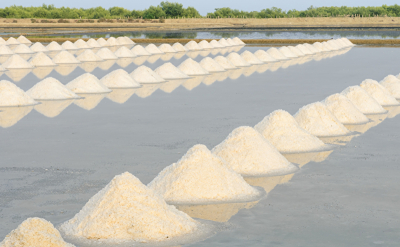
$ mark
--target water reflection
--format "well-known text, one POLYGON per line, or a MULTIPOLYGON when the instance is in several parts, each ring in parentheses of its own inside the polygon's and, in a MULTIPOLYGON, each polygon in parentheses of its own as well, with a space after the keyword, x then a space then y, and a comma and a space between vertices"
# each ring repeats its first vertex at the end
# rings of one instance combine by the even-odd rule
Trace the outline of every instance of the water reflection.
POLYGON ((135 89, 131 88, 127 88, 125 89, 112 89, 113 91, 108 94, 107 95, 106 97, 112 101, 116 103, 122 104, 126 102, 135 92, 135 89))
POLYGON ((73 64, 67 65, 69 64, 62 64, 64 65, 59 65, 55 67, 55 71, 59 74, 63 76, 66 76, 73 72, 78 66, 77 64, 73 64))
POLYGON ((34 108, 36 111, 47 117, 52 118, 56 117, 57 116, 71 104, 76 99, 71 99, 73 100, 54 100, 38 101, 42 104, 35 105, 34 108))
POLYGON ((85 72, 89 73, 93 71, 95 69, 100 66, 101 62, 81 62, 83 63, 79 64, 79 67, 83 69, 85 72))
POLYGON ((133 59, 131 58, 121 58, 117 60, 116 59, 116 63, 121 67, 124 68, 131 64, 132 62, 133 64, 133 59))
POLYGON ((171 93, 188 79, 179 79, 177 80, 170 80, 164 83, 163 84, 160 88, 160 89, 166 93, 171 93))
POLYGON ((15 82, 19 82, 20 81, 32 71, 34 70, 32 69, 8 69, 5 73, 11 80, 15 82))
POLYGON ((191 78, 186 80, 182 85, 183 87, 190 91, 192 90, 201 84, 202 81, 204 80, 205 76, 195 76, 191 78))
POLYGON ((94 109, 104 98, 107 94, 77 94, 82 97, 83 97, 82 99, 78 99, 73 102, 73 103, 81 108, 89 111, 90 110, 94 109))
POLYGON ((0 107, 0 125, 2 128, 6 128, 10 127, 14 125, 23 118, 31 112, 33 108, 33 106, 22 106, 20 107, 0 107))
POLYGON ((135 90, 134 93, 141 98, 146 98, 153 94, 158 89, 163 85, 166 83, 159 83, 157 84, 142 84, 142 86, 141 88, 133 89, 135 90))
POLYGON ((54 69, 54 67, 37 67, 33 69, 32 73, 39 79, 43 79, 49 75, 54 69))

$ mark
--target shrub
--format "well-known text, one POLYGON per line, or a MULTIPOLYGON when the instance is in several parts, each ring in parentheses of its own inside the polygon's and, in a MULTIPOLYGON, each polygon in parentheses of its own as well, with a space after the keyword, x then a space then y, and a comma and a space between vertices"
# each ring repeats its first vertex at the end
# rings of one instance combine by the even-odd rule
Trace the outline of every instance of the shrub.
POLYGON ((13 23, 17 23, 18 21, 17 20, 13 20, 13 23))

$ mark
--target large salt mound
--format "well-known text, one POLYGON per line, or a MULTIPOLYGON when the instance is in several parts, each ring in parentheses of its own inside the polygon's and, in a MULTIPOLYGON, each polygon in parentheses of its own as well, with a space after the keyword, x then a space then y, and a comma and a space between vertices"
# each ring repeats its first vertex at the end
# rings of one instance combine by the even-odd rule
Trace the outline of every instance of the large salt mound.
POLYGON ((63 49, 68 50, 77 50, 81 48, 78 48, 75 44, 70 41, 66 41, 61 45, 63 49))
POLYGON ((315 151, 319 151, 326 148, 326 145, 319 139, 305 130, 301 128, 293 116, 291 116, 288 112, 281 110, 276 110, 266 117, 254 127, 258 131, 273 145, 277 148, 279 152, 284 153, 310 152, 315 151))
POLYGON ((145 48, 140 45, 137 45, 130 50, 137 55, 144 56, 149 56, 152 54, 145 49, 145 48))
POLYGON ((107 39, 107 44, 110 46, 118 46, 123 44, 120 44, 116 38, 112 37, 111 37, 107 39))
POLYGON ((50 66, 56 66, 56 65, 52 60, 52 59, 47 56, 47 55, 42 52, 40 52, 36 54, 29 60, 29 63, 33 66, 37 67, 50 66))
POLYGON ((18 40, 12 37, 11 37, 5 42, 9 45, 19 45, 20 43, 18 40))
POLYGON ((391 95, 397 99, 400 99, 400 80, 396 77, 393 75, 389 75, 387 76, 379 83, 383 86, 391 93, 391 95))
POLYGON ((0 45, 0 55, 10 55, 14 54, 14 53, 8 46, 4 45, 0 45))
POLYGON ((20 56, 16 54, 8 58, 2 65, 4 68, 9 69, 24 69, 33 68, 33 66, 20 56))
POLYGON ((348 98, 341 94, 333 94, 325 99, 324 102, 327 107, 339 121, 343 124, 363 124, 368 122, 369 120, 348 98))
POLYGON ((184 73, 188 75, 206 75, 210 73, 205 69, 198 63, 192 59, 190 58, 188 58, 177 67, 184 73))
POLYGON ((72 99, 81 98, 73 92, 55 78, 50 77, 43 80, 35 85, 30 89, 26 92, 29 96, 36 100, 57 100, 72 99))
POLYGON ((230 53, 227 57, 228 60, 237 67, 247 67, 252 65, 245 60, 237 53, 233 52, 234 53, 230 53))
POLYGON ((32 42, 24 36, 22 35, 18 37, 17 40, 18 41, 22 44, 31 44, 32 42))
POLYGON ((173 49, 179 52, 185 52, 189 50, 182 45, 183 44, 178 43, 174 43, 172 46, 173 49))
POLYGON ((49 222, 43 219, 39 218, 29 218, 21 223, 18 228, 9 233, 5 238, 0 244, 0 247, 74 247, 74 245, 65 242, 60 234, 56 228, 49 222))
POLYGON ((151 54, 164 54, 164 52, 163 52, 157 48, 158 47, 153 44, 150 44, 146 46, 145 49, 145 50, 151 54))
POLYGON ((273 47, 269 49, 266 52, 274 58, 278 60, 287 60, 288 58, 277 49, 273 47))
POLYGON ((125 173, 115 176, 109 184, 90 199, 81 210, 74 218, 62 224, 59 229, 66 235, 93 240, 113 240, 117 242, 122 240, 129 241, 162 241, 174 237, 194 232, 200 224, 184 213, 178 210, 173 206, 168 206, 161 197, 141 183, 139 179, 127 172, 125 173))
POLYGON ((54 62, 57 64, 80 64, 81 62, 70 53, 67 51, 62 51, 56 55, 53 59, 53 63, 54 62))
POLYGON ((37 42, 31 46, 30 49, 35 52, 48 52, 49 50, 39 42, 37 42))
POLYGON ((93 48, 100 48, 102 47, 95 39, 91 38, 86 42, 87 44, 88 45, 93 48))
POLYGON ((232 39, 236 44, 241 45, 245 45, 245 44, 242 40, 237 37, 236 37, 232 39))
POLYGON ((214 47, 212 48, 222 48, 226 46, 221 45, 218 41, 214 40, 213 40, 211 42, 210 40, 210 45, 214 47))
POLYGON ((277 59, 273 57, 265 51, 263 50, 258 50, 253 54, 257 57, 256 58, 263 62, 273 62, 277 61, 277 59))
POLYGON ((143 65, 133 71, 130 75, 134 80, 142 84, 143 83, 158 83, 165 82, 165 80, 159 75, 155 72, 149 68, 143 65))
POLYGON ((102 48, 98 51, 97 51, 96 55, 105 60, 115 60, 119 58, 112 52, 112 51, 107 48, 102 48))
POLYGON ((67 84, 66 87, 68 88, 75 93, 107 93, 112 91, 107 87, 100 82, 97 77, 89 73, 86 73, 76 78, 67 84))
POLYGON ((297 56, 300 57, 305 55, 301 50, 296 47, 292 46, 288 46, 287 48, 293 53, 297 56))
POLYGON ((322 52, 321 51, 312 45, 308 43, 302 44, 305 45, 303 46, 307 48, 312 52, 314 53, 312 54, 318 53, 322 52))
POLYGON ((263 62, 257 58, 254 54, 249 51, 245 50, 247 51, 244 51, 241 55, 241 56, 244 60, 250 64, 263 64, 263 62))
POLYGON ((222 56, 218 56, 214 58, 215 61, 225 69, 227 70, 232 69, 236 69, 237 67, 226 58, 222 56))
POLYGON ((29 47, 24 44, 22 44, 18 45, 14 50, 13 49, 14 53, 19 54, 30 54, 34 53, 29 47))
POLYGON ((104 85, 109 88, 135 88, 140 87, 140 84, 133 79, 126 71, 122 69, 118 69, 118 70, 113 71, 102 78, 101 78, 100 82, 104 85))
POLYGON ((28 95, 21 89, 14 84, 10 82, 5 80, 1 80, 0 83, 0 106, 20 106, 33 105, 38 103, 28 95))
POLYGON ((137 55, 126 47, 124 46, 121 47, 116 51, 114 53, 117 57, 122 58, 132 58, 137 56, 137 55))
POLYGON ((202 40, 202 41, 198 43, 199 47, 202 49, 213 49, 214 47, 209 43, 205 40, 202 40))
POLYGON ((159 46, 158 49, 163 52, 166 53, 176 53, 177 51, 173 49, 173 47, 171 45, 167 44, 163 44, 159 46))
POLYGON ((78 40, 74 42, 74 44, 77 48, 82 49, 88 49, 92 48, 84 41, 85 40, 79 39, 78 40))
POLYGON ((102 47, 109 46, 110 46, 104 38, 99 38, 97 41, 102 47))
POLYGON ((211 58, 209 57, 205 57, 200 61, 200 65, 206 70, 210 72, 221 72, 226 71, 220 64, 211 58))
POLYGON ((300 108, 298 112, 294 116, 300 127, 301 127, 313 135, 318 136, 340 136, 349 134, 350 132, 328 109, 325 104, 320 102, 316 102, 300 108))
POLYGON ((347 88, 343 91, 341 93, 349 99, 363 114, 377 114, 386 113, 386 110, 382 108, 382 107, 372 96, 368 94, 369 93, 359 86, 352 86, 347 88))
POLYGON ((48 51, 60 51, 64 50, 57 42, 53 41, 46 46, 46 47, 48 51))
POLYGON ((399 105, 399 103, 396 99, 396 98, 392 96, 390 92, 383 86, 376 81, 369 79, 365 79, 360 85, 360 87, 364 89, 370 95, 381 105, 384 106, 388 106, 399 105))
POLYGON ((92 50, 88 49, 86 50, 78 56, 77 57, 78 60, 82 62, 99 62, 104 61, 101 57, 95 54, 92 50))
POLYGON ((203 50, 202 49, 195 41, 189 41, 185 46, 188 50, 193 51, 203 50))
POLYGON ((354 45, 349 39, 345 38, 341 38, 341 40, 349 46, 354 46, 354 45))
POLYGON ((222 45, 224 47, 230 47, 231 45, 226 41, 227 40, 223 38, 219 40, 218 43, 222 45))
POLYGON ((285 57, 291 58, 294 58, 299 57, 291 51, 288 47, 284 46, 278 49, 285 57))
POLYGON ((308 55, 316 53, 312 51, 308 48, 302 44, 300 44, 295 47, 303 53, 303 54, 308 55))
POLYGON ((226 162, 220 158, 214 155, 203 145, 195 145, 177 162, 165 168, 148 186, 148 187, 164 197, 168 203, 179 203, 192 204, 229 201, 242 200, 247 200, 259 196, 259 191, 247 184, 241 176, 227 166, 226 162))
POLYGON ((237 173, 248 176, 264 176, 281 175, 291 173, 297 170, 298 168, 290 163, 285 157, 280 154, 278 150, 257 131, 250 127, 245 126, 234 129, 224 141, 212 149, 213 154, 220 157, 227 162, 227 165, 231 167, 237 173))
POLYGON ((166 63, 156 69, 155 68, 155 72, 163 78, 166 79, 185 79, 190 77, 184 73, 179 69, 172 64, 168 62, 169 63, 166 63))

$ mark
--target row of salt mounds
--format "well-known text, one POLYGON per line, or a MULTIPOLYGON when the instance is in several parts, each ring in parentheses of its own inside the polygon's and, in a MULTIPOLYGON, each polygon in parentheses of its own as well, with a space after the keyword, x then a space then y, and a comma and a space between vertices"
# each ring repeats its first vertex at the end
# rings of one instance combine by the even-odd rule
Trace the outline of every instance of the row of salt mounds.
POLYGON ((237 67, 248 67, 252 65, 245 60, 237 53, 233 52, 234 53, 231 53, 226 57, 231 63, 237 67))
POLYGON ((60 231, 68 236, 92 240, 109 240, 106 242, 135 241, 162 241, 174 237, 194 232, 201 225, 186 214, 167 204, 160 196, 140 182, 136 177, 126 171, 125 173, 115 176, 112 181, 90 199, 80 211, 72 219, 65 222, 59 227, 60 231))
POLYGON ((212 153, 220 157, 227 162, 228 165, 237 173, 247 176, 268 176, 288 174, 294 172, 299 169, 290 163, 284 156, 257 131, 250 127, 245 126, 234 129, 224 141, 212 149, 212 153))
POLYGON ((287 60, 290 59, 283 54, 277 49, 273 47, 271 48, 266 51, 269 55, 278 60, 287 60))
POLYGON ((177 67, 181 70, 181 71, 187 75, 207 75, 210 73, 205 69, 198 63, 192 59, 190 58, 188 58, 177 67))
POLYGON ((304 47, 306 47, 308 49, 312 52, 314 53, 312 54, 318 53, 322 52, 321 51, 313 46, 313 45, 306 43, 302 45, 304 45, 304 47))
POLYGON ((263 50, 258 50, 253 54, 257 57, 256 58, 263 62, 267 63, 269 62, 273 62, 277 61, 277 59, 273 57, 265 51, 263 50))
POLYGON ((81 62, 73 55, 67 51, 62 51, 56 55, 53 59, 53 63, 54 62, 57 64, 80 64, 81 62))
POLYGON ((107 48, 102 48, 98 51, 97 51, 96 55, 105 60, 114 60, 118 59, 118 55, 117 57, 112 51, 107 48))
POLYGON ((387 76, 379 83, 383 86, 389 91, 391 95, 397 99, 400 99, 400 80, 396 77, 393 75, 389 75, 387 76))
POLYGON ((203 145, 195 145, 177 162, 163 169, 152 182, 148 184, 148 187, 160 195, 169 203, 201 204, 213 202, 244 201, 260 196, 260 192, 246 183, 243 177, 227 166, 226 162, 222 159, 214 155, 203 145))
POLYGON ((167 44, 163 44, 161 45, 157 48, 161 51, 165 53, 175 53, 177 52, 171 45, 167 44))
POLYGON ((95 39, 91 38, 86 42, 90 47, 95 48, 100 48, 102 47, 95 39))
POLYGON ((202 40, 202 41, 198 43, 199 47, 202 49, 213 49, 214 47, 209 43, 205 40, 202 40))
POLYGON ((0 55, 13 55, 14 53, 8 46, 4 45, 0 45, 0 55))
POLYGON ((191 78, 183 72, 172 64, 173 63, 167 62, 169 63, 166 63, 154 70, 159 75, 164 79, 186 79, 191 78))
POLYGON ((0 243, 0 247, 74 247, 74 245, 65 242, 57 229, 53 225, 53 224, 43 219, 39 218, 28 218, 23 222, 14 230, 7 235, 4 240, 0 243))
POLYGON ((190 51, 195 51, 202 50, 202 49, 195 41, 191 41, 189 42, 184 46, 190 51))
POLYGON ((398 105, 400 104, 396 99, 396 98, 392 96, 390 92, 383 86, 376 81, 369 79, 365 79, 360 85, 361 89, 362 88, 377 101, 380 105, 385 106, 393 106, 398 105))
POLYGON ((9 69, 25 69, 34 68, 34 66, 33 66, 20 56, 16 54, 8 58, 2 65, 4 68, 9 69))
POLYGON ((184 46, 181 44, 177 42, 176 44, 175 42, 172 46, 172 48, 178 52, 185 52, 189 50, 184 46))
POLYGON ((137 55, 126 47, 124 46, 121 47, 115 52, 114 53, 117 57, 122 58, 133 58, 137 56, 137 55))
POLYGON ((66 87, 75 93, 108 93, 112 91, 107 87, 100 82, 97 77, 89 73, 86 73, 76 78, 67 84, 66 87))
POLYGON ((300 127, 296 119, 287 112, 282 110, 276 110, 266 117, 254 127, 258 131, 273 145, 277 148, 279 152, 284 153, 292 153, 307 152, 320 151, 325 149, 328 147, 322 141, 315 136, 300 127))
POLYGON ((31 54, 35 52, 33 51, 29 48, 29 47, 24 44, 22 44, 18 45, 18 46, 14 48, 13 52, 17 54, 31 54))
POLYGON ((97 40, 98 44, 99 44, 103 47, 108 46, 110 46, 104 38, 100 38, 97 40))
POLYGON ((125 70, 121 69, 116 69, 118 70, 113 71, 102 78, 101 78, 100 82, 104 85, 109 88, 137 88, 141 86, 141 85, 132 78, 125 70))
POLYGON ((221 45, 218 41, 214 40, 212 40, 211 42, 210 40, 210 45, 214 46, 212 47, 215 48, 223 48, 226 46, 221 45))
POLYGON ((50 51, 62 51, 64 50, 57 42, 53 41, 47 45, 46 48, 50 51))
POLYGON ((121 45, 117 39, 113 37, 111 37, 107 39, 107 44, 110 46, 119 46, 121 45))
POLYGON ((295 47, 300 50, 303 54, 308 55, 314 54, 316 53, 312 51, 304 45, 302 44, 300 44, 295 47))
POLYGON ((145 49, 147 49, 145 50, 152 54, 164 54, 164 52, 162 52, 162 51, 158 49, 158 47, 153 44, 148 44, 150 45, 147 45, 145 49))
POLYGON ((257 58, 254 54, 249 51, 244 51, 241 55, 242 58, 247 62, 252 65, 264 64, 263 63, 263 62, 257 58))
POLYGON ((40 52, 36 54, 29 60, 29 62, 32 66, 39 67, 43 67, 56 66, 56 62, 55 64, 52 59, 42 52, 40 52))
POLYGON ((10 82, 5 80, 1 80, 0 83, 0 106, 25 106, 34 105, 38 103, 33 99, 21 89, 14 84, 10 82))
POLYGON ((304 56, 306 55, 301 51, 301 50, 296 47, 292 46, 288 46, 288 49, 294 54, 299 57, 304 56))
POLYGON ((11 37, 5 42, 9 45, 19 45, 20 43, 18 40, 12 37, 11 37))
POLYGON ((312 134, 312 135, 325 137, 330 136, 341 136, 349 134, 350 132, 329 110, 324 103, 316 102, 302 107, 294 116, 300 127, 312 134))
POLYGON ((104 61, 101 57, 94 53, 92 50, 88 49, 75 58, 82 62, 99 62, 104 61))
POLYGON ((64 50, 77 50, 79 49, 75 44, 70 41, 66 41, 61 45, 64 50))
POLYGON ((324 102, 327 107, 335 116, 342 124, 364 124, 370 121, 348 98, 341 94, 334 94, 327 97, 324 102))
POLYGON ((227 47, 232 46, 225 40, 227 39, 222 38, 217 42, 220 44, 225 47, 227 47))
POLYGON ((133 71, 130 75, 133 79, 141 84, 144 83, 161 83, 166 81, 158 74, 149 68, 143 65, 133 71))
POLYGON ((17 40, 22 44, 28 44, 28 45, 32 44, 32 42, 24 36, 22 35, 18 37, 17 40))
POLYGON ((85 40, 79 39, 78 40, 74 42, 74 45, 80 49, 88 49, 92 48, 84 41, 85 40))
POLYGON ((235 69, 237 68, 234 64, 229 61, 226 57, 220 56, 218 56, 213 59, 226 70, 235 69))
POLYGON ((290 58, 297 58, 298 56, 291 51, 288 47, 284 46, 278 49, 285 57, 290 58))
POLYGON ((379 114, 386 113, 386 110, 371 96, 364 89, 359 86, 350 86, 340 93, 345 96, 364 114, 379 114))
POLYGON ((329 51, 325 48, 327 47, 324 47, 320 42, 317 42, 313 43, 313 46, 321 52, 329 51))
POLYGON ((51 77, 49 77, 39 82, 26 92, 28 95, 34 99, 39 100, 57 100, 74 99, 81 98, 73 92, 56 79, 51 77))
POLYGON ((44 45, 39 42, 37 42, 31 46, 30 49, 35 52, 47 52, 49 51, 44 45))
POLYGON ((145 49, 145 48, 140 45, 137 45, 135 46, 130 50, 134 53, 139 56, 148 56, 153 55, 145 49))
POLYGON ((205 57, 200 61, 200 65, 206 70, 209 72, 222 72, 226 71, 220 64, 211 58, 209 57, 205 57))

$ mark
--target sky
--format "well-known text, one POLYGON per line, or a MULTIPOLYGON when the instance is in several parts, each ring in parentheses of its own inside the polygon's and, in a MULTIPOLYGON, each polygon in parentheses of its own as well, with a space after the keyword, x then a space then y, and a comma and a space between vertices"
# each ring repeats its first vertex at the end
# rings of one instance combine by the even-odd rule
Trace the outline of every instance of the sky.
MULTIPOLYGON (((314 7, 329 6, 380 6, 384 4, 391 5, 398 3, 400 5, 399 1, 391 0, 382 1, 376 0, 296 0, 265 1, 259 0, 202 0, 198 1, 188 0, 168 0, 171 2, 177 2, 182 3, 186 7, 190 6, 194 7, 199 11, 201 15, 205 15, 210 12, 213 12, 215 8, 227 7, 247 11, 259 11, 266 8, 277 7, 286 10, 295 9, 300 10, 304 10, 313 5, 314 7)), ((69 0, 66 2, 62 1, 34 0, 15 0, 11 1, 0 1, 0 9, 15 4, 15 5, 30 6, 41 6, 43 3, 48 4, 53 4, 57 7, 66 6, 64 7, 87 8, 101 6, 107 9, 114 6, 123 7, 130 10, 135 9, 140 10, 148 8, 151 5, 158 5, 162 0, 133 1, 131 0, 83 0, 69 0)))

